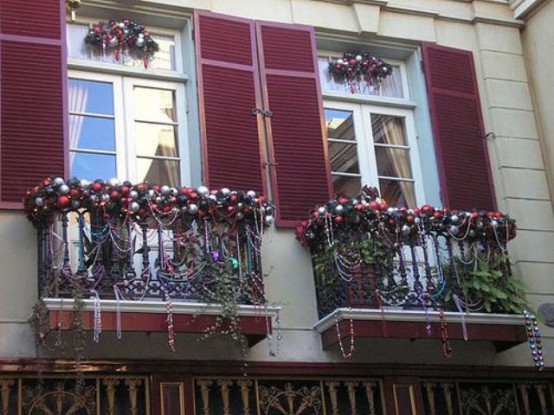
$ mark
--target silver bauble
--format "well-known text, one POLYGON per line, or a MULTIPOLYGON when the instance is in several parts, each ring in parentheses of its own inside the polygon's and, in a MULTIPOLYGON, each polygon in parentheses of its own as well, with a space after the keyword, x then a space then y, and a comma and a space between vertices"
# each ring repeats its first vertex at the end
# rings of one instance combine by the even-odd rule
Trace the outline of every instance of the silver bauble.
POLYGON ((134 200, 136 200, 138 197, 138 192, 134 190, 133 190, 129 193, 129 197, 133 199, 134 200))
POLYGON ((160 190, 161 194, 165 196, 169 195, 170 191, 170 187, 166 185, 165 185, 163 186, 162 186, 160 190))
POLYGON ((35 204, 38 206, 43 206, 44 204, 44 199, 40 197, 36 197, 35 200, 35 204))
POLYGON ((59 186, 65 183, 64 179, 60 177, 57 177, 53 179, 52 184, 56 186, 59 186))
POLYGON ((103 202, 106 202, 110 201, 110 195, 105 193, 103 194, 102 194, 101 198, 103 202))
POLYGON ((252 190, 250 190, 247 192, 247 196, 251 198, 257 197, 256 196, 256 192, 252 190))
POLYGON ((318 212, 320 215, 324 215, 326 212, 326 208, 324 207, 320 207, 318 208, 318 212))
POLYGON ((449 231, 453 236, 454 234, 454 236, 458 234, 459 230, 460 229, 456 226, 450 226, 449 231))
POLYGON ((266 215, 264 219, 264 223, 269 226, 273 224, 274 220, 274 217, 270 215, 266 215))
POLYGON ((226 197, 230 195, 231 192, 230 189, 226 188, 222 188, 221 190, 220 188, 220 193, 224 196, 226 197))
POLYGON ((129 210, 132 212, 139 212, 137 211, 141 208, 140 207, 139 203, 135 202, 132 202, 129 206, 129 210))
POLYGON ((198 205, 194 204, 190 204, 187 209, 188 213, 192 214, 196 214, 198 211, 198 205))
POLYGON ((340 214, 342 214, 344 211, 344 207, 341 205, 337 205, 334 209, 335 213, 340 214))
POLYGON ((88 180, 84 179, 83 179, 81 180, 80 181, 80 186, 84 189, 88 188, 90 186, 90 182, 88 180))
POLYGON ((210 192, 209 191, 208 187, 204 186, 199 186, 196 190, 199 195, 204 196, 208 196, 210 192))
POLYGON ((60 194, 65 195, 69 193, 70 188, 66 184, 62 184, 59 188, 59 190, 60 194))
POLYGON ((411 228, 407 225, 403 225, 402 230, 401 228, 402 235, 407 236, 410 234, 411 230, 411 228))

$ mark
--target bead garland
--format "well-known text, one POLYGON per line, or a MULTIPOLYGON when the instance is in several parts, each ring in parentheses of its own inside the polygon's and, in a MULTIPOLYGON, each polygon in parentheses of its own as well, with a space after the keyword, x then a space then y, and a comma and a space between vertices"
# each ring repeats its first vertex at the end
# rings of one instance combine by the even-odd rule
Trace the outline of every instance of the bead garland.
POLYGON ((354 342, 354 325, 352 316, 349 320, 350 328, 349 332, 350 338, 350 345, 348 353, 346 353, 344 347, 340 331, 338 317, 337 312, 334 315, 335 324, 335 328, 340 349, 342 357, 346 359, 350 358, 353 354, 355 350, 354 342))
POLYGON ((445 358, 450 358, 452 355, 452 349, 449 341, 447 323, 444 315, 444 311, 440 309, 439 314, 440 322, 440 326, 442 341, 442 346, 443 354, 445 358))
POLYGON ((545 368, 543 350, 541 333, 535 315, 530 313, 526 309, 523 313, 525 320, 526 332, 531 353, 535 366, 539 371, 543 371, 545 368))

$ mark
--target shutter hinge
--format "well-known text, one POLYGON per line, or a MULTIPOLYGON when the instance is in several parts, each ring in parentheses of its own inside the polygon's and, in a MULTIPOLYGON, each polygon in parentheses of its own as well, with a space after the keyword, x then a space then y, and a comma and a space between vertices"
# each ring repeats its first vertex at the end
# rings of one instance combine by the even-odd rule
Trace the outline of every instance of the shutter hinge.
POLYGON ((263 162, 263 167, 264 169, 268 167, 275 167, 279 166, 279 163, 274 163, 266 161, 263 162))
POLYGON ((258 108, 253 108, 251 112, 251 114, 255 116, 258 114, 260 114, 264 116, 265 117, 269 117, 269 118, 273 116, 273 112, 269 110, 266 111, 262 109, 258 108))
POLYGON ((494 132, 490 132, 486 133, 487 132, 481 132, 480 134, 480 138, 487 140, 489 138, 496 139, 496 134, 494 132))

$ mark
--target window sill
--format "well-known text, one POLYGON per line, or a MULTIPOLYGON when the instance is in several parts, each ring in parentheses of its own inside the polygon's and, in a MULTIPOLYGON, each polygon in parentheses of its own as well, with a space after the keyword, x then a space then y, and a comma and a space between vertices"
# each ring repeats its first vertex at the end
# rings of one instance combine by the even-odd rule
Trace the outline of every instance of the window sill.
POLYGON ((335 101, 349 102, 353 103, 378 105, 388 107, 410 109, 416 108, 417 104, 413 101, 397 98, 392 98, 376 96, 369 96, 371 95, 364 96, 358 95, 328 92, 322 93, 323 99, 331 99, 335 101))
MULTIPOLYGON (((335 325, 339 324, 341 333, 347 333, 350 328, 350 320, 352 320, 355 337, 391 339, 429 339, 433 340, 441 338, 439 311, 431 311, 426 312, 419 310, 385 309, 361 309, 339 308, 314 324, 313 328, 321 335, 323 349, 327 349, 338 342, 335 325), (432 324, 432 334, 427 336, 426 327, 426 317, 432 324)), ((462 316, 467 329, 467 341, 485 341, 492 342, 498 351, 502 351, 521 343, 526 342, 525 321, 523 315, 477 313, 463 314, 456 312, 445 312, 444 316, 448 325, 448 335, 451 340, 464 340, 462 321, 462 316)))

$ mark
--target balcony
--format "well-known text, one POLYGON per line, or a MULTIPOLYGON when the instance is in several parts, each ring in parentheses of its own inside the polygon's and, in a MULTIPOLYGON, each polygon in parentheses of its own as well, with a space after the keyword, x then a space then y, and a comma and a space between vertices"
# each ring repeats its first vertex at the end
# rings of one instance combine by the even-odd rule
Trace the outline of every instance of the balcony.
POLYGON ((246 336, 250 346, 272 332, 272 318, 279 310, 266 304, 260 251, 264 229, 273 221, 273 207, 264 197, 253 191, 243 192, 226 189, 211 191, 205 187, 195 189, 111 181, 107 184, 99 180, 92 182, 57 178, 47 179, 29 191, 25 203, 26 213, 38 232, 39 303, 35 314, 42 337, 51 329, 73 330, 77 315, 81 329, 95 331, 113 331, 168 332, 170 343, 176 333, 227 333, 246 336))
POLYGON ((298 240, 312 252, 319 317, 313 328, 321 334, 324 349, 339 344, 344 355, 343 340, 348 346, 358 337, 401 339, 441 339, 449 349, 448 340, 475 340, 492 342, 500 351, 527 340, 523 312, 526 307, 523 282, 512 275, 510 262, 507 253, 507 244, 516 234, 515 222, 501 212, 473 211, 467 212, 433 208, 427 204, 419 209, 391 208, 381 201, 376 190, 367 187, 355 198, 339 196, 313 211, 310 219, 297 226, 298 240))

